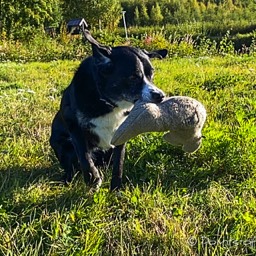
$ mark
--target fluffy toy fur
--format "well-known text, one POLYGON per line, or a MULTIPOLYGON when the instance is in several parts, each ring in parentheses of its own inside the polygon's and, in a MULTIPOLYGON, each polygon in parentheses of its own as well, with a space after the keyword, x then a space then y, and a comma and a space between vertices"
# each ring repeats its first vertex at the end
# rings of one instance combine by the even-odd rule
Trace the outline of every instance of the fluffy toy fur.
POLYGON ((120 145, 139 134, 147 132, 160 132, 169 131, 162 136, 165 140, 173 145, 182 145, 182 149, 186 152, 194 152, 200 147, 202 140, 202 136, 201 132, 206 119, 206 111, 203 105, 193 98, 182 96, 174 96, 165 99, 161 103, 157 104, 138 101, 133 108, 127 118, 119 127, 115 133, 112 140, 112 145, 120 145))

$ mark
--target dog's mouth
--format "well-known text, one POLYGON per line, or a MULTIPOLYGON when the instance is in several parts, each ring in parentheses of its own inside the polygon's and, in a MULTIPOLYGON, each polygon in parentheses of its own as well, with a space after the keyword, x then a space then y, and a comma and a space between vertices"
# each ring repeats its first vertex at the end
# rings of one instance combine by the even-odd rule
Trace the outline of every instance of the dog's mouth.
POLYGON ((161 103, 165 97, 165 95, 162 91, 148 90, 150 91, 143 92, 141 96, 137 95, 137 97, 135 98, 131 97, 127 97, 127 95, 124 96, 125 100, 134 104, 138 101, 144 101, 150 103, 161 103))
POLYGON ((164 96, 161 97, 156 99, 152 99, 152 100, 140 98, 139 100, 139 98, 134 100, 133 103, 133 104, 137 104, 135 103, 139 101, 144 101, 149 103, 153 103, 157 104, 162 102, 164 100, 164 96))
POLYGON ((151 98, 152 96, 152 102, 154 103, 158 103, 162 102, 165 96, 163 95, 165 94, 159 93, 154 93, 153 91, 151 98))
POLYGON ((143 95, 142 96, 142 100, 146 102, 153 103, 158 103, 162 102, 165 96, 165 94, 160 91, 161 92, 149 91, 151 92, 143 95))

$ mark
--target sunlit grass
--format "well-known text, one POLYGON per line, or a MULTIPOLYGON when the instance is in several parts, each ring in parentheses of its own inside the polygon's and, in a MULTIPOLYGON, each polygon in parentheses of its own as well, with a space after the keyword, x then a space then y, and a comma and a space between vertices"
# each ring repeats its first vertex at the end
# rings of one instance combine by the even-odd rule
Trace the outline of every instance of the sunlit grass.
POLYGON ((171 146, 162 140, 162 134, 155 133, 140 135, 128 143, 125 167, 125 177, 123 189, 119 194, 109 192, 110 170, 102 169, 105 177, 102 188, 93 195, 78 174, 70 186, 64 186, 59 182, 63 173, 58 164, 48 143, 51 122, 55 112, 58 108, 62 91, 68 85, 79 62, 63 61, 23 64, 7 63, 0 65, 0 255, 252 255, 256 253, 255 222, 256 210, 256 140, 256 66, 254 58, 229 56, 209 58, 176 58, 153 62, 156 70, 155 83, 170 95, 185 95, 195 97, 205 105, 208 115, 203 131, 205 138, 199 151, 191 155, 182 152, 180 148, 171 146))

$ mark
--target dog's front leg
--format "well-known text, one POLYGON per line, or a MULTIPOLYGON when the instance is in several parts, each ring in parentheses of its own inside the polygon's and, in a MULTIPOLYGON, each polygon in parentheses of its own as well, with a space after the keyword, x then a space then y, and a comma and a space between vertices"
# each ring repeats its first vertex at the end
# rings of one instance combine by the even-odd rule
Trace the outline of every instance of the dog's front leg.
POLYGON ((85 182, 87 183, 94 184, 97 188, 101 185, 102 181, 98 170, 95 166, 93 160, 91 156, 91 153, 88 146, 87 139, 84 135, 84 134, 81 128, 77 125, 73 124, 70 133, 72 140, 80 165, 83 172, 85 182))
POLYGON ((118 190, 121 188, 122 178, 123 172, 123 168, 125 153, 125 144, 123 144, 115 147, 113 153, 113 167, 111 185, 111 191, 118 190))
POLYGON ((84 172, 83 170, 84 176, 85 181, 88 181, 89 178, 89 182, 93 184, 97 190, 101 186, 102 182, 102 180, 99 173, 98 169, 96 168, 92 158, 92 156, 91 152, 87 151, 85 153, 85 158, 89 166, 89 172, 88 174, 88 170, 87 173, 85 169, 84 172), (87 175, 89 174, 89 176, 87 175))

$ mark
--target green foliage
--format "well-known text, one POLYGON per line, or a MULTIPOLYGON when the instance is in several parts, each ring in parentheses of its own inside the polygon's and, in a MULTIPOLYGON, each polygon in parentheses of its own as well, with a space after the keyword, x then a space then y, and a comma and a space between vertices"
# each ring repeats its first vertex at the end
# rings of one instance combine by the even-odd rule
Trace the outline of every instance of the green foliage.
POLYGON ((54 39, 44 34, 37 33, 31 40, 26 42, 10 40, 3 40, 0 44, 0 62, 14 61, 19 62, 44 61, 48 61, 70 59, 70 60, 79 59, 81 60, 91 52, 91 48, 90 45, 83 42, 81 37, 77 38, 73 38, 73 37, 65 34, 61 34, 54 39))
POLYGON ((234 47, 232 42, 229 37, 229 31, 227 31, 227 33, 222 39, 220 42, 219 47, 219 52, 222 54, 232 54, 234 51, 234 47))
POLYGON ((59 0, 54 0, 46 1, 42 0, 34 2, 29 0, 10 0, 12 1, 2 0, 1 3, 0 18, 1 22, 0 29, 0 37, 4 35, 10 38, 27 40, 35 34, 37 29, 42 29, 46 26, 52 26, 57 24, 61 21, 62 14, 59 0))
MULTIPOLYGON (((162 25, 173 24, 178 24, 196 22, 204 22, 226 24, 226 25, 232 21, 236 23, 247 21, 252 23, 255 27, 255 4, 253 0, 249 0, 248 4, 244 4, 244 1, 234 1, 230 0, 226 1, 209 1, 187 0, 180 1, 176 0, 163 0, 159 1, 151 0, 145 0, 142 5, 147 6, 143 10, 143 14, 146 10, 147 13, 142 15, 145 17, 150 15, 150 12, 154 6, 159 5, 160 10, 163 16, 162 25)), ((129 25, 139 25, 135 22, 138 16, 135 17, 134 11, 139 2, 136 1, 126 0, 122 0, 121 3, 123 7, 127 12, 128 19, 127 20, 129 25)), ((159 21, 150 20, 150 25, 157 25, 159 21)), ((226 27, 225 32, 231 28, 226 27)), ((149 25, 147 23, 143 25, 149 25)))
POLYGON ((250 51, 252 54, 256 54, 256 32, 255 30, 252 36, 252 42, 250 46, 250 51))
POLYGON ((152 6, 150 14, 150 18, 153 23, 154 24, 158 25, 161 24, 161 23, 164 18, 161 12, 161 11, 160 7, 158 3, 157 2, 155 6, 152 6))
POLYGON ((81 17, 85 18, 85 19, 91 28, 96 28, 100 29, 104 28, 108 28, 112 30, 117 27, 118 24, 122 17, 121 10, 121 6, 119 0, 86 0, 64 1, 62 7, 64 14, 62 19, 67 20, 74 18, 81 17))
POLYGON ((112 170, 106 167, 101 169, 104 176, 103 188, 93 194, 85 184, 79 173, 69 186, 62 185, 59 181, 63 173, 49 145, 49 138, 51 121, 58 108, 62 92, 69 83, 79 63, 78 61, 54 61, 47 63, 22 63, 7 62, 0 65, 0 249, 1 255, 165 255, 255 255, 256 175, 256 130, 255 126, 256 116, 256 78, 255 74, 256 66, 254 57, 227 55, 216 56, 188 57, 183 58, 179 57, 153 61, 155 72, 154 83, 161 88, 169 95, 186 95, 196 98, 204 104, 207 110, 207 120, 203 130, 204 140, 201 148, 194 154, 186 154, 178 147, 172 146, 163 141, 161 133, 143 134, 128 142, 123 189, 118 193, 110 193, 108 189, 112 170))
POLYGON ((140 21, 140 25, 145 26, 149 25, 150 19, 148 12, 148 10, 144 2, 143 4, 142 2, 141 6, 140 21))
MULTIPOLYGON (((124 32, 120 30, 115 33, 109 33, 107 30, 95 32, 94 35, 98 41, 106 45, 114 46, 121 45, 129 45, 146 49, 151 50, 164 48, 168 49, 170 57, 185 56, 228 55, 246 54, 254 56, 256 52, 255 47, 255 33, 251 33, 246 37, 243 35, 236 38, 232 37, 228 31, 225 36, 217 41, 203 36, 197 37, 190 34, 180 34, 181 30, 177 33, 171 34, 162 28, 146 28, 128 29, 132 35, 127 42, 124 32), (239 52, 235 48, 235 43, 241 41, 239 52), (245 40, 247 41, 247 45, 241 43, 245 40), (252 44, 247 46, 250 42, 252 44)), ((0 62, 13 61, 21 62, 42 61, 49 61, 63 59, 80 60, 92 52, 89 43, 83 41, 81 36, 74 37, 63 32, 54 38, 49 37, 45 34, 35 34, 30 40, 26 42, 14 40, 2 40, 0 43, 0 62)), ((179 28, 187 32, 189 29, 196 30, 196 28, 186 27, 188 28, 179 28)))
POLYGON ((126 11, 126 20, 128 27, 137 26, 153 26, 157 28, 159 26, 163 27, 170 33, 169 29, 172 25, 172 32, 178 33, 182 30, 182 37, 186 34, 193 34, 207 36, 221 37, 230 31, 230 35, 243 34, 251 32, 256 29, 255 25, 256 13, 256 6, 253 0, 248 0, 246 5, 242 0, 212 1, 186 0, 181 1, 175 0, 163 0, 159 1, 151 0, 147 0, 140 2, 132 0, 79 0, 69 1, 51 0, 46 2, 42 0, 35 2, 28 0, 9 1, 2 0, 0 11, 0 35, 1 39, 15 39, 25 41, 32 40, 36 33, 43 33, 43 29, 47 27, 59 28, 60 24, 74 18, 81 17, 85 18, 92 31, 106 29, 112 32, 124 25, 121 21, 122 17, 122 9, 126 11), (194 31, 183 31, 189 27, 194 31))
POLYGON ((134 21, 135 25, 140 25, 140 15, 138 6, 135 7, 134 16, 134 21))

